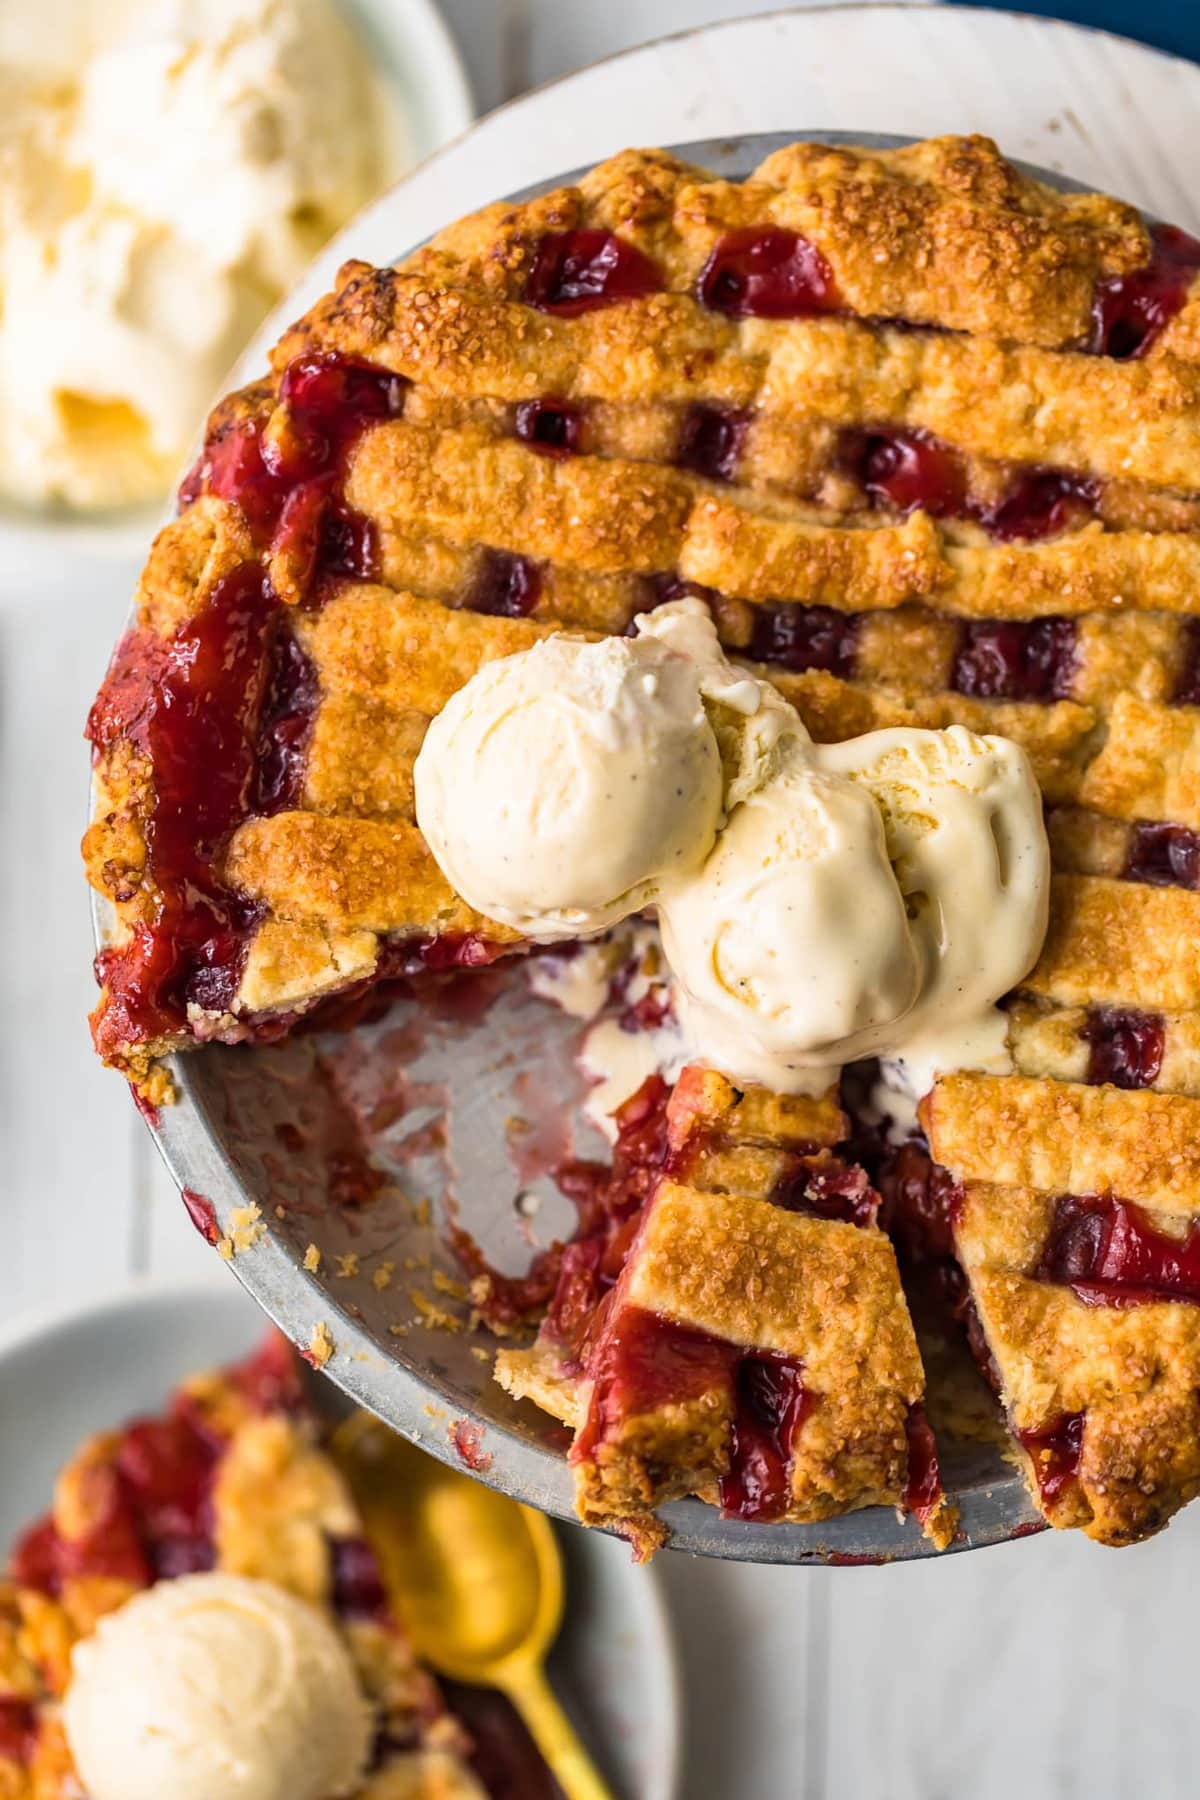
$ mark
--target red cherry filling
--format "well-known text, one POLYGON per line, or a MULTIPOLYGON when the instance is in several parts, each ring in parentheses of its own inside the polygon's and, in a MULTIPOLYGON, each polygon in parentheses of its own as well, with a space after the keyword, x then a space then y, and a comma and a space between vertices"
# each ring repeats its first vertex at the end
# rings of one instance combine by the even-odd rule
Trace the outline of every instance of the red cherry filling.
POLYGON ((1200 242, 1176 227, 1160 224, 1151 227, 1152 254, 1149 264, 1129 275, 1105 278, 1097 284, 1092 311, 1092 329, 1087 348, 1094 353, 1126 360, 1144 355, 1170 320, 1182 309, 1192 282, 1200 268, 1200 242))
POLYGON ((1098 1007, 1090 1009, 1081 1035, 1091 1048, 1086 1079, 1090 1085, 1110 1084, 1123 1089, 1137 1089, 1151 1086, 1160 1074, 1164 1048, 1164 1026, 1161 1016, 1132 1009, 1098 1007))
POLYGON ((1068 1195, 1057 1198, 1050 1231, 1033 1279, 1069 1286, 1086 1304, 1124 1307, 1169 1300, 1200 1303, 1200 1222, 1194 1222, 1182 1239, 1159 1231, 1141 1209, 1110 1194, 1081 1196, 1068 1195))
POLYGON ((568 317, 624 300, 636 299, 661 290, 663 284, 659 270, 643 252, 614 233, 591 227, 545 234, 538 243, 523 295, 526 303, 545 312, 568 317))
POLYGON ((922 1404, 918 1402, 909 1408, 905 1422, 908 1453, 908 1476, 904 1499, 905 1510, 913 1514, 924 1527, 943 1499, 936 1443, 922 1404))
POLYGON ((718 1405, 726 1398, 732 1409, 729 1469, 720 1482, 721 1507, 726 1516, 767 1521, 784 1515, 790 1499, 790 1476, 795 1437, 815 1402, 804 1386, 802 1365, 795 1358, 747 1352, 735 1345, 631 1304, 614 1309, 610 1298, 597 1319, 586 1369, 593 1385, 588 1414, 569 1455, 572 1463, 594 1460, 598 1446, 612 1439, 624 1423, 663 1408, 699 1400, 718 1405))
POLYGON ((733 230, 720 238, 702 269, 697 286, 698 299, 707 308, 735 317, 792 318, 836 310, 843 304, 831 268, 822 253, 807 239, 783 227, 750 227, 733 230))
POLYGON ((100 954, 96 971, 109 990, 93 1027, 101 1053, 184 1030, 191 1004, 218 1013, 232 1005, 258 908, 223 887, 215 868, 228 834, 247 816, 255 773, 258 715, 278 605, 258 565, 246 563, 221 580, 203 611, 185 621, 165 640, 137 630, 122 642, 89 718, 87 735, 98 752, 125 737, 153 764, 153 809, 146 828, 147 870, 160 895, 154 922, 137 922, 130 943, 100 954))
POLYGON ((335 1538, 329 1540, 331 1576, 331 1602, 336 1613, 343 1618, 372 1618, 386 1612, 387 1603, 379 1562, 371 1545, 363 1538, 335 1538))
POLYGON ((955 1258, 954 1229, 962 1209, 963 1193, 945 1168, 933 1162, 922 1142, 907 1142, 886 1159, 880 1171, 879 1182, 882 1199, 881 1221, 890 1234, 898 1239, 908 1258, 914 1262, 955 1258))
POLYGON ((221 1234, 214 1206, 210 1200, 190 1189, 184 1187, 181 1191, 181 1198, 188 1216, 195 1228, 210 1246, 215 1246, 219 1242, 221 1234))
POLYGON ((874 1225, 880 1204, 880 1196, 872 1187, 864 1170, 830 1157, 819 1159, 798 1158, 796 1165, 781 1176, 770 1196, 772 1202, 788 1211, 807 1214, 819 1218, 844 1222, 863 1228, 874 1225))
POLYGON ((662 1407, 730 1392, 735 1365, 742 1353, 733 1345, 634 1305, 621 1305, 614 1311, 610 1299, 600 1314, 586 1367, 593 1386, 588 1415, 572 1446, 569 1459, 574 1463, 592 1459, 597 1446, 608 1439, 624 1420, 651 1413, 662 1407))
POLYGON ((240 504, 258 545, 275 553, 286 552, 302 592, 308 592, 317 574, 346 574, 369 580, 379 575, 379 557, 374 527, 345 504, 340 492, 346 457, 367 426, 402 414, 408 382, 403 377, 366 361, 331 352, 301 356, 288 365, 280 381, 279 397, 287 412, 277 413, 270 436, 264 435, 263 420, 242 420, 217 432, 206 444, 199 461, 179 490, 184 505, 205 491, 240 504))
POLYGON ((36 1711, 32 1703, 18 1698, 0 1696, 0 1757, 23 1767, 31 1761, 35 1752, 37 1739, 36 1711))
POLYGON ((922 430, 900 431, 847 432, 842 438, 838 459, 873 502, 905 514, 920 508, 932 517, 965 516, 968 506, 966 470, 958 454, 932 434, 922 430))
POLYGON ((953 690, 975 697, 1030 701, 1066 698, 1070 692, 1076 662, 1076 626, 1072 619, 1051 617, 1028 621, 969 621, 963 627, 950 681, 953 690))
POLYGON ((1086 1414, 1081 1413, 1065 1413, 1039 1431, 1015 1431, 1014 1435, 1031 1459, 1034 1474, 1044 1506, 1049 1510, 1054 1506, 1077 1478, 1081 1459, 1086 1414))
POLYGON ((1002 541, 1036 541, 1062 533, 1074 524, 1095 516, 1100 496, 1100 484, 1096 480, 1067 471, 1031 466, 1017 471, 1001 499, 991 506, 978 509, 975 516, 993 538, 1002 541))
POLYGON ((493 616, 524 617, 535 611, 540 595, 542 582, 539 565, 529 558, 493 549, 483 551, 479 566, 463 603, 469 610, 493 616))
POLYGON ((272 814, 295 806, 301 798, 308 745, 320 696, 317 671, 290 630, 280 628, 273 642, 259 727, 254 800, 254 812, 272 814))
MULTIPOLYGON (((213 1566, 212 1487, 226 1441, 189 1391, 180 1390, 166 1416, 133 1421, 121 1431, 111 1458, 86 1466, 79 1475, 79 1499, 91 1526, 81 1537, 65 1538, 50 1515, 36 1522, 18 1540, 9 1559, 9 1575, 19 1585, 57 1596, 65 1581, 83 1577, 112 1577, 141 1588, 153 1581, 205 1570, 213 1566)), ((280 1335, 272 1333, 254 1355, 224 1371, 224 1377, 254 1411, 297 1410, 301 1398, 294 1356, 280 1335)))
POLYGON ((487 1324, 507 1329, 545 1309, 545 1329, 571 1357, 577 1353, 597 1308, 620 1275, 645 1205, 660 1175, 667 1152, 666 1112, 671 1090, 661 1076, 653 1075, 616 1112, 617 1137, 611 1166, 580 1159, 562 1164, 555 1172, 556 1183, 578 1210, 578 1232, 568 1245, 554 1244, 536 1256, 526 1276, 512 1278, 492 1269, 476 1242, 460 1227, 451 1231, 455 1250, 470 1275, 485 1277, 487 1293, 476 1303, 487 1324))
POLYGON ((1179 705, 1200 706, 1200 619, 1192 617, 1184 621, 1182 631, 1182 653, 1181 666, 1172 698, 1173 703, 1179 705))
POLYGON ((962 1329, 979 1371, 997 1396, 1003 1385, 955 1249, 954 1233, 964 1200, 962 1190, 945 1168, 933 1162, 923 1141, 913 1140, 885 1157, 879 1169, 878 1184, 882 1200, 880 1220, 894 1241, 903 1265, 918 1277, 936 1301, 962 1329))
POLYGON ((547 455, 561 458, 579 452, 583 420, 580 411, 564 401, 552 397, 521 402, 516 408, 515 427, 517 437, 531 448, 547 455))
POLYGON ((809 606, 789 602, 755 606, 751 639, 746 654, 757 660, 776 663, 792 671, 823 670, 844 678, 852 676, 856 657, 859 625, 858 616, 820 605, 809 606))
POLYGON ((734 1368, 734 1418, 729 1470, 719 1483, 721 1511, 727 1517, 768 1522, 779 1518, 787 1509, 791 1496, 792 1447, 798 1432, 816 1404, 803 1382, 803 1365, 797 1359, 767 1353, 743 1356, 734 1368))
POLYGON ((713 480, 728 481, 733 479, 752 414, 746 411, 712 405, 693 405, 685 414, 676 459, 678 465, 713 480))
POLYGON ((1184 827, 1163 823, 1139 823, 1132 828, 1123 872, 1124 878, 1152 885, 1178 885, 1192 889, 1200 889, 1200 833, 1184 827))

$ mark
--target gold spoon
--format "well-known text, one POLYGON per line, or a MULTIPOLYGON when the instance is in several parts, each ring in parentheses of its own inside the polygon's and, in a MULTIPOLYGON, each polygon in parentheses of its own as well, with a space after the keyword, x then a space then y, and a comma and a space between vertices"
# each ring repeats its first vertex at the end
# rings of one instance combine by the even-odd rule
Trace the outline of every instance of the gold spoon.
POLYGON ((546 1681, 544 1663, 563 1616, 563 1578, 560 1553, 547 1518, 447 1466, 392 1433, 361 1410, 341 1423, 329 1445, 362 1515, 367 1535, 378 1557, 387 1593, 419 1656, 441 1675, 467 1683, 498 1688, 508 1697, 526 1725, 567 1800, 614 1800, 546 1681))

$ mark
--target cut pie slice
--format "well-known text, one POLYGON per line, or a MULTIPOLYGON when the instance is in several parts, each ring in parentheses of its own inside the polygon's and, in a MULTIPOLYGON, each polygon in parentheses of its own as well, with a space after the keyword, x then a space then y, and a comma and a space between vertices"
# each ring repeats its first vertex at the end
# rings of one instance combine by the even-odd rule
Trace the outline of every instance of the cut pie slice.
POLYGON ((924 1376, 890 1241, 876 1225, 877 1197, 864 1173, 831 1153, 847 1132, 837 1097, 784 1100, 761 1089, 738 1089, 718 1073, 685 1069, 666 1107, 662 1165, 620 1275, 587 1316, 554 1304, 533 1348, 500 1352, 496 1376, 513 1395, 531 1398, 576 1429, 571 1453, 581 1519, 623 1530, 644 1555, 666 1536, 655 1509, 691 1493, 719 1504, 728 1517, 816 1522, 859 1506, 885 1504, 913 1512, 939 1549, 953 1536, 955 1514, 941 1490, 933 1439, 923 1413, 924 1376))
POLYGON ((1014 1448, 1041 1512, 1055 1526, 1079 1526, 1103 1543, 1124 1544, 1151 1534, 1200 1490, 1200 1144, 1196 1101, 1187 1097, 1024 1079, 960 1075, 939 1082, 922 1109, 935 1164, 916 1144, 899 1151, 883 1179, 900 1237, 919 1261, 932 1265, 1006 1411, 1014 1448))
POLYGON ((388 1607, 376 1561, 342 1477, 322 1448, 316 1423, 302 1402, 295 1355, 282 1339, 272 1337, 258 1354, 241 1365, 186 1381, 162 1416, 141 1419, 89 1439, 58 1477, 52 1511, 19 1538, 0 1586, 0 1793, 8 1800, 71 1800, 81 1792, 62 1724, 61 1703, 70 1679, 72 1646, 133 1595, 154 1583, 211 1569, 271 1582, 329 1612, 346 1642, 374 1716, 374 1750, 357 1800, 482 1800, 487 1790, 472 1768, 470 1741, 388 1607))

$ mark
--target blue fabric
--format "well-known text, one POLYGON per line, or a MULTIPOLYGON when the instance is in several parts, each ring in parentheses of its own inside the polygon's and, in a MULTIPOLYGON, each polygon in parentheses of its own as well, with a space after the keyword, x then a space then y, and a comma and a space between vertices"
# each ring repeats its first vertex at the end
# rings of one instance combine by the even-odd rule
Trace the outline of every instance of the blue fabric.
MULTIPOLYGON (((1035 0, 1014 0, 1013 10, 1085 24, 1108 30, 1200 62, 1200 0, 1048 0, 1047 4, 1035 0)), ((958 0, 962 5, 987 5, 988 0, 958 0)))

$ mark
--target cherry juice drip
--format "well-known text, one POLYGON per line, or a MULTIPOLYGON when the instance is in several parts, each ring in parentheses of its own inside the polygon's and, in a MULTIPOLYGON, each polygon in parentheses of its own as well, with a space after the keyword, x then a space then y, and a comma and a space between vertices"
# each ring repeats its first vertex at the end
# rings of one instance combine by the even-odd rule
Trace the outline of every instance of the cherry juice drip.
MULTIPOLYGON (((315 672, 289 630, 263 563, 249 560, 220 580, 202 609, 165 639, 139 628, 122 642, 89 718, 87 734, 98 754, 125 740, 151 763, 154 799, 146 828, 147 875, 155 893, 153 914, 135 919, 128 942, 98 956, 97 977, 109 990, 92 1029, 102 1055, 184 1031, 191 1005, 218 1016, 233 1006, 250 940, 264 909, 223 885, 218 866, 229 836, 247 817, 295 804, 318 696, 315 672)), ((371 364, 332 353, 295 358, 281 377, 278 432, 265 433, 262 419, 240 420, 214 434, 180 492, 184 504, 207 492, 238 503, 263 554, 282 555, 302 596, 312 596, 319 575, 378 573, 372 528, 344 507, 340 487, 347 454, 367 425, 400 415, 407 385, 402 378, 371 364)))
POLYGON ((1089 1305, 1125 1307, 1170 1300, 1200 1304, 1200 1222, 1194 1222, 1183 1239, 1159 1231, 1140 1208, 1110 1195, 1062 1196, 1056 1202, 1050 1231, 1033 1278, 1066 1286, 1089 1305))
POLYGON ((1030 1457, 1043 1503, 1049 1511, 1076 1480, 1081 1460, 1086 1414, 1070 1413, 1062 1415, 1045 1428, 1037 1431, 1015 1431, 1014 1435, 1030 1457))
POLYGON ((906 1434, 908 1450, 908 1476, 904 1498, 905 1510, 913 1514, 922 1525, 926 1524, 942 1500, 943 1494, 935 1439, 923 1406, 918 1402, 909 1408, 906 1418, 906 1434))
POLYGON ((204 609, 163 640, 146 630, 132 632, 122 643, 89 718, 87 734, 98 753, 124 738, 149 760, 153 768, 154 800, 146 828, 147 873, 156 891, 153 916, 134 923, 130 942, 99 954, 97 975, 108 987, 107 1002, 94 1027, 101 1053, 185 1030, 190 1004, 218 1014, 228 1009, 236 993, 251 932, 261 913, 256 904, 232 893, 220 881, 216 865, 228 836, 248 814, 255 768, 258 717, 278 604, 258 564, 244 564, 220 581, 204 609))
POLYGON ((402 415, 408 384, 404 377, 366 361, 331 352, 303 355, 291 361, 280 380, 279 397, 283 410, 275 412, 269 434, 260 418, 241 420, 214 433, 179 494, 183 504, 206 492, 236 502, 245 514, 260 551, 285 556, 301 597, 308 597, 322 576, 345 575, 374 580, 379 575, 379 552, 373 525, 346 505, 341 491, 349 452, 367 427, 402 415))
POLYGON ((794 1439, 816 1403, 803 1382, 803 1365, 798 1359, 767 1353, 741 1357, 733 1371, 734 1413, 730 1468, 718 1485, 723 1516, 752 1521, 771 1522, 786 1513, 791 1496, 790 1482, 794 1439))

